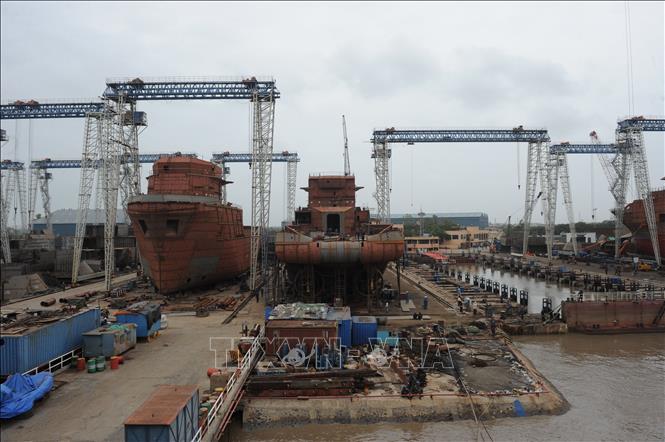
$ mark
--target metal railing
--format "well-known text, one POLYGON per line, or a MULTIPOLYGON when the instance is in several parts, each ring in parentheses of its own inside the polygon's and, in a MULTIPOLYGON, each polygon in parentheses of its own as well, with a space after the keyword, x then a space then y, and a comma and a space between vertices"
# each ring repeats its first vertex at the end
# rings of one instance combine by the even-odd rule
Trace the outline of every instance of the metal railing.
POLYGON ((81 349, 78 347, 71 351, 57 357, 51 360, 46 364, 42 364, 27 371, 22 374, 27 375, 33 375, 43 371, 48 371, 53 373, 62 369, 70 363, 74 357, 78 357, 77 353, 81 349))
MULTIPOLYGON (((623 301, 659 300, 665 300, 665 291, 641 291, 637 292, 601 292, 583 293, 583 301, 600 301, 604 302, 623 301)), ((575 299, 575 294, 571 296, 575 299)))
POLYGON ((191 442, 200 442, 213 425, 223 407, 223 425, 227 417, 226 414, 232 411, 230 407, 234 403, 236 398, 241 392, 245 382, 258 360, 259 355, 264 354, 261 345, 265 332, 263 327, 252 343, 251 347, 244 356, 241 362, 229 379, 224 390, 217 399, 211 408, 205 420, 193 437, 191 442))

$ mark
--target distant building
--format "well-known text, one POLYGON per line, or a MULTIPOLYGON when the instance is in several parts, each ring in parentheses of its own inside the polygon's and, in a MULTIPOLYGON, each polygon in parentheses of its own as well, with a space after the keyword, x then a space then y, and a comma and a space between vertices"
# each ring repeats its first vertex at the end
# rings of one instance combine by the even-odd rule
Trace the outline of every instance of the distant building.
MULTIPOLYGON (((431 219, 435 216, 438 223, 442 223, 446 221, 457 225, 461 227, 467 227, 474 226, 483 229, 487 228, 489 224, 489 218, 486 213, 478 212, 469 212, 467 213, 426 213, 424 216, 425 219, 431 219)), ((419 220, 419 216, 416 214, 391 214, 391 222, 403 224, 406 222, 414 222, 419 220)))
POLYGON ((406 251, 407 254, 416 254, 430 252, 438 252, 440 248, 440 242, 438 236, 415 236, 411 237, 405 237, 406 251))
MULTIPOLYGON (((53 229, 53 233, 55 237, 72 237, 76 235, 77 215, 78 210, 74 209, 60 209, 51 213, 51 221, 53 229)), ((100 209, 89 209, 87 215, 87 225, 103 225, 105 222, 105 211, 100 209)), ((46 221, 44 217, 33 219, 33 230, 38 232, 46 229, 46 221)), ((125 225, 129 224, 128 218, 123 210, 118 210, 117 215, 116 224, 125 225)))
POLYGON ((454 230, 445 230, 445 238, 441 246, 444 249, 460 249, 474 247, 479 247, 487 245, 502 233, 498 230, 481 229, 475 226, 469 226, 464 229, 454 230))
MULTIPOLYGON (((576 239, 577 243, 584 243, 588 244, 597 242, 597 237, 596 232, 577 232, 576 239)), ((565 243, 571 243, 572 234, 569 232, 565 232, 561 235, 565 235, 565 243)))

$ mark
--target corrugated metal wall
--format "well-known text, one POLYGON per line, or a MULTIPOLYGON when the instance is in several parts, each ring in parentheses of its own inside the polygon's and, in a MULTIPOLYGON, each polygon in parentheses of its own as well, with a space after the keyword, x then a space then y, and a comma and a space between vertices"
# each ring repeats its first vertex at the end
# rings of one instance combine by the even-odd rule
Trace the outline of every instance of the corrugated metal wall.
POLYGON ((354 316, 352 319, 352 341, 353 345, 370 345, 370 338, 376 338, 378 327, 375 317, 367 316, 354 316))
POLYGON ((0 374, 5 375, 24 372, 41 365, 63 354, 73 350, 81 346, 83 339, 82 334, 98 327, 100 323, 100 310, 96 308, 81 312, 69 317, 19 336, 3 335, 0 347, 0 374))

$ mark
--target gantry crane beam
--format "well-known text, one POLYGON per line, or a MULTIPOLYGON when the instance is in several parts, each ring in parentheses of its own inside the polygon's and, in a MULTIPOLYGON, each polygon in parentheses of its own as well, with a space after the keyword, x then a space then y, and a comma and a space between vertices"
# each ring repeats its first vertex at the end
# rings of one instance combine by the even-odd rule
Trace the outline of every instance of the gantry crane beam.
POLYGON ((571 144, 563 143, 550 146, 550 153, 555 154, 614 154, 618 152, 619 148, 616 144, 571 144))
MULTIPOLYGON (((287 222, 291 222, 295 215, 295 200, 297 169, 297 164, 300 160, 298 154, 293 152, 283 151, 282 153, 272 153, 272 162, 286 162, 287 164, 287 222)), ((222 178, 231 172, 226 163, 252 163, 252 153, 235 153, 225 152, 223 153, 213 153, 212 161, 221 165, 223 169, 222 178)), ((222 189, 222 201, 227 201, 225 186, 222 189)))
MULTIPOLYGON (((42 160, 33 160, 30 166, 31 168, 44 169, 68 169, 81 168, 82 159, 61 159, 59 160, 46 159, 42 160)), ((153 163, 163 156, 174 156, 179 155, 189 157, 197 157, 197 155, 193 153, 187 153, 183 154, 177 153, 157 153, 153 154, 139 154, 138 158, 139 163, 146 164, 153 163)))
POLYGON ((552 257, 553 227, 553 220, 547 215, 555 202, 549 199, 557 197, 546 191, 552 187, 551 171, 554 164, 550 158, 548 146, 550 138, 546 129, 525 129, 522 125, 511 129, 397 129, 393 127, 381 130, 374 130, 371 139, 373 146, 372 157, 375 161, 377 216, 382 222, 388 222, 390 217, 390 180, 389 163, 392 153, 390 143, 403 143, 411 145, 417 143, 476 143, 499 142, 525 142, 529 144, 528 154, 524 224, 523 253, 526 254, 528 247, 528 239, 532 212, 537 200, 541 198, 546 220, 545 224, 548 248, 548 257, 552 257), (541 191, 537 197, 535 191, 539 173, 541 177, 541 191))
POLYGON ((89 112, 102 112, 104 108, 105 104, 101 101, 97 99, 91 99, 87 100, 75 100, 59 102, 41 102, 34 100, 23 101, 21 100, 13 100, 8 103, 0 105, 0 119, 43 119, 66 118, 84 118, 89 112))
POLYGON ((639 116, 637 117, 631 117, 622 119, 618 121, 617 127, 619 131, 625 131, 631 129, 637 129, 643 132, 665 132, 665 118, 661 117, 645 117, 639 116))
POLYGON ((106 81, 107 88, 103 97, 114 99, 122 94, 129 100, 171 100, 226 99, 253 100, 256 93, 260 98, 271 97, 275 99, 281 97, 273 79, 258 80, 254 77, 245 79, 239 78, 234 79, 224 78, 198 78, 194 77, 186 78, 171 77, 173 78, 113 78, 106 81))
POLYGON ((374 130, 371 141, 373 143, 405 143, 409 144, 422 143, 429 143, 464 142, 468 143, 477 142, 545 142, 550 140, 546 129, 525 129, 521 127, 510 129, 415 129, 401 130, 390 128, 383 130, 374 130))

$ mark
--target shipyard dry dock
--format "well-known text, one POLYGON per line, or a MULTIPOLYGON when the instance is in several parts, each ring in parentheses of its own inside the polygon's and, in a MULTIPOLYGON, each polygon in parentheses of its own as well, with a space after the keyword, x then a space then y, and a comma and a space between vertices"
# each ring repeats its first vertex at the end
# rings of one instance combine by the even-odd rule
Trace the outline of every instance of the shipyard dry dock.
MULTIPOLYGON (((206 371, 215 364, 215 358, 229 351, 241 360, 246 347, 241 338, 243 325, 266 327, 265 354, 260 360, 245 386, 245 393, 235 413, 245 431, 264 427, 287 427, 297 424, 324 422, 346 423, 435 421, 561 413, 568 408, 567 402, 557 391, 504 336, 493 337, 486 323, 472 318, 458 322, 454 313, 444 309, 430 309, 432 315, 421 321, 397 314, 386 318, 351 317, 349 308, 319 307, 315 317, 307 304, 300 304, 300 314, 288 305, 290 319, 279 319, 279 307, 273 308, 273 316, 266 321, 264 303, 242 294, 249 303, 238 302, 234 311, 221 311, 209 306, 205 315, 193 315, 203 305, 224 305, 226 299, 239 296, 237 287, 204 291, 190 295, 191 301, 168 300, 139 284, 137 288, 109 297, 101 293, 87 301, 92 305, 110 309, 112 320, 117 310, 111 306, 140 299, 165 303, 161 309, 168 314, 168 327, 161 330, 156 340, 141 339, 134 349, 124 353, 125 362, 119 369, 90 373, 67 367, 55 374, 56 389, 38 403, 28 417, 1 422, 2 440, 55 440, 102 440, 123 440, 123 424, 160 385, 199 385, 200 410, 206 410, 220 393, 214 388, 224 388, 224 370, 207 378, 206 371), (300 339, 301 346, 289 338, 289 328, 299 337, 313 336, 310 323, 323 322, 321 330, 350 344, 342 359, 321 340, 316 351, 312 351, 316 339, 300 339), (278 329, 290 348, 303 349, 302 363, 285 357, 283 348, 271 346, 273 332, 278 329), (229 338, 225 342, 241 342, 227 347, 221 344, 211 347, 210 337, 229 338)), ((30 300, 30 308, 36 309, 41 298, 30 300)), ((204 423, 205 413, 198 417, 204 423)))

